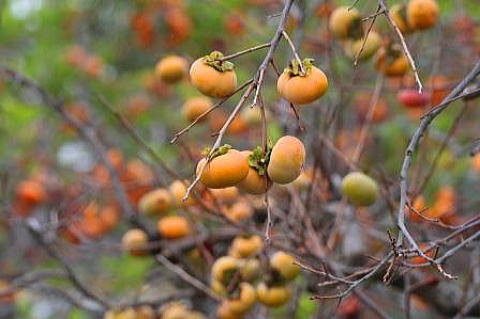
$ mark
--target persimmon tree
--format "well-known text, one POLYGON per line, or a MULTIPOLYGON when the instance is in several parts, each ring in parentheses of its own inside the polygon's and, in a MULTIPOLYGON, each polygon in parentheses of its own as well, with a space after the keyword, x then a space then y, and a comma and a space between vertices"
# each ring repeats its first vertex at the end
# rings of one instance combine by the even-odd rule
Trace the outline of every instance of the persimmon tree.
POLYGON ((23 1, 6 1, 2 9, 3 58, 0 68, 1 227, 0 292, 0 318, 323 318, 431 318, 479 316, 480 221, 478 195, 480 167, 477 98, 480 93, 480 50, 479 3, 441 0, 375 1, 237 0, 23 1))

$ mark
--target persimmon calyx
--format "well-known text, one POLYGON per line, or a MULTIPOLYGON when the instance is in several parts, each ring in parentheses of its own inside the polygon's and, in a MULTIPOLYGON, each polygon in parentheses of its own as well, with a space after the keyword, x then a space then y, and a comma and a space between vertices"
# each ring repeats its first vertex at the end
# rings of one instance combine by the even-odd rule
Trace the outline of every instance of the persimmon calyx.
POLYGON ((285 70, 291 77, 296 76, 304 76, 302 77, 309 75, 313 66, 314 59, 310 58, 305 58, 300 65, 300 62, 296 59, 292 59, 289 63, 289 65, 285 70), (303 71, 305 72, 302 72, 302 66, 303 67, 303 71))
POLYGON ((210 160, 214 158, 225 154, 229 152, 228 151, 232 149, 232 146, 228 144, 224 144, 224 145, 217 148, 211 152, 211 149, 210 147, 205 147, 202 153, 203 156, 207 156, 211 153, 211 154, 209 157, 210 160))
POLYGON ((225 61, 219 60, 224 57, 223 53, 219 51, 214 51, 209 54, 205 56, 204 55, 203 62, 206 64, 216 69, 217 71, 222 72, 232 71, 233 70, 235 65, 231 62, 229 61, 225 61))
POLYGON ((263 152, 262 147, 258 146, 254 149, 252 153, 248 157, 248 162, 249 166, 255 170, 258 174, 258 175, 262 176, 266 175, 268 165, 272 148, 271 145, 267 145, 267 149, 265 153, 263 152))

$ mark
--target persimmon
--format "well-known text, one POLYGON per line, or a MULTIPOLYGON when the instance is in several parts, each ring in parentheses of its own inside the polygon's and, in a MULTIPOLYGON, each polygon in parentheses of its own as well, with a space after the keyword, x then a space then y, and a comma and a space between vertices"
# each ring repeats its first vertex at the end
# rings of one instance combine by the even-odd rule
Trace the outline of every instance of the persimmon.
POLYGON ((266 173, 267 160, 263 154, 261 148, 258 148, 253 151, 244 151, 240 152, 246 157, 249 165, 249 170, 247 175, 238 185, 239 188, 247 193, 256 195, 265 193, 269 189, 272 184, 268 177, 266 173))
POLYGON ((235 91, 237 84, 237 77, 234 68, 234 64, 228 61, 223 61, 219 60, 224 56, 220 51, 215 51, 210 54, 196 60, 192 65, 190 69, 190 76, 192 84, 202 93, 205 95, 216 98, 221 98, 229 96, 235 91))
POLYGON ((215 279, 214 278, 211 282, 210 287, 215 293, 221 296, 227 296, 227 289, 224 284, 219 281, 215 279))
POLYGON ((187 11, 183 7, 179 6, 170 6, 165 12, 165 22, 169 30, 167 34, 166 41, 167 45, 172 46, 176 46, 182 43, 187 40, 191 33, 192 27, 192 20, 187 11))
POLYGON ((82 46, 78 45, 73 45, 66 49, 65 57, 66 61, 73 66, 78 67, 80 67, 84 65, 88 57, 88 53, 82 46))
POLYGON ((408 23, 412 29, 422 30, 432 28, 436 23, 438 19, 439 15, 439 10, 438 5, 435 0, 409 0, 407 7, 407 17, 408 23))
POLYGON ((422 108, 426 106, 429 102, 430 100, 430 94, 423 92, 418 92, 418 90, 414 89, 404 89, 400 91, 399 91, 397 95, 397 98, 400 103, 404 106, 408 108, 422 108))
POLYGON ((234 201, 238 198, 239 194, 238 188, 234 186, 229 187, 216 189, 210 189, 211 194, 215 197, 216 200, 222 203, 230 203, 234 201))
POLYGON ((188 207, 194 205, 195 205, 196 201, 193 197, 194 196, 189 196, 187 200, 183 202, 183 198, 187 192, 187 188, 188 182, 186 181, 183 182, 179 180, 175 180, 169 187, 169 190, 172 196, 173 202, 174 205, 178 207, 188 207))
POLYGON ((239 314, 242 314, 249 310, 255 303, 256 299, 256 293, 255 289, 252 285, 248 283, 242 282, 239 286, 239 293, 238 298, 231 299, 227 299, 224 303, 226 303, 231 312, 239 314))
POLYGON ((230 256, 224 256, 217 259, 212 266, 211 273, 212 279, 217 281, 223 284, 228 284, 233 274, 237 271, 240 266, 238 259, 230 256))
MULTIPOLYGON (((370 107, 373 102, 373 94, 369 92, 361 92, 355 96, 354 101, 354 105, 358 113, 358 115, 361 120, 365 120, 368 114, 370 107)), ((381 97, 379 97, 373 111, 372 118, 372 122, 381 122, 387 117, 388 113, 388 105, 386 101, 381 97)))
POLYGON ((187 318, 189 313, 189 309, 183 303, 179 302, 171 302, 161 308, 161 318, 164 319, 174 319, 187 318))
POLYGON ((16 187, 15 191, 17 199, 23 203, 33 206, 43 203, 47 197, 47 193, 44 186, 40 183, 36 181, 32 180, 26 180, 19 183, 16 187))
POLYGON ((353 319, 356 318, 360 310, 361 303, 359 299, 355 295, 351 295, 346 298, 342 300, 337 309, 337 313, 342 316, 353 319))
POLYGON ((393 45, 386 48, 381 48, 378 52, 375 59, 375 66, 378 71, 389 77, 397 77, 402 76, 406 74, 410 68, 409 62, 406 56, 402 50, 398 45, 393 45))
POLYGON ((261 237, 257 235, 251 236, 239 236, 235 237, 231 245, 229 252, 230 255, 237 258, 247 258, 259 253, 263 247, 263 241, 261 237))
POLYGON ((103 61, 99 56, 95 55, 89 55, 85 62, 84 61, 83 69, 86 74, 91 77, 96 78, 100 77, 104 71, 105 66, 103 61))
POLYGON ((209 126, 210 131, 214 132, 218 132, 223 126, 227 120, 228 116, 226 112, 223 110, 219 109, 215 109, 215 110, 211 112, 208 118, 209 126))
POLYGON ((117 226, 120 220, 120 212, 116 206, 112 205, 106 205, 102 207, 101 207, 98 214, 99 216, 100 221, 105 232, 107 232, 111 230, 117 226))
MULTIPOLYGON (((192 122, 196 119, 202 114, 212 107, 212 101, 206 97, 201 96, 197 97, 190 98, 183 104, 182 109, 182 115, 187 121, 192 122)), ((207 117, 203 117, 200 121, 205 121, 207 117)))
POLYGON ((205 157, 198 164, 196 170, 197 175, 200 175, 200 181, 206 186, 210 188, 222 188, 234 186, 244 179, 247 176, 249 168, 248 163, 244 156, 237 150, 233 149, 228 145, 226 145, 216 149, 212 155, 212 158, 209 163, 205 157))
POLYGON ((230 134, 235 135, 241 134, 247 131, 248 131, 248 126, 247 124, 240 115, 236 115, 233 120, 228 127, 227 130, 230 134))
MULTIPOLYGON (((262 122, 262 118, 261 111, 260 107, 244 107, 240 113, 240 116, 245 123, 249 126, 257 126, 261 124, 262 122)), ((268 116, 268 112, 269 111, 265 110, 266 114, 266 116, 268 116)))
POLYGON ((338 7, 331 13, 329 23, 329 27, 332 33, 337 37, 341 39, 350 38, 359 38, 361 35, 361 16, 358 10, 354 8, 349 8, 345 6, 338 7))
POLYGON ((409 24, 407 20, 407 6, 404 4, 395 4, 391 7, 390 11, 391 17, 392 19, 398 27, 403 34, 408 34, 414 31, 409 24))
POLYGON ((172 84, 177 82, 184 78, 187 72, 188 68, 188 63, 186 59, 182 57, 171 55, 173 56, 168 56, 161 59, 157 64, 155 68, 155 72, 158 78, 159 78, 166 83, 172 84))
POLYGON ((227 303, 223 302, 222 302, 218 308, 217 307, 216 318, 221 319, 241 319, 243 318, 243 314, 236 313, 232 311, 227 303))
POLYGON ((357 206, 369 206, 373 204, 377 199, 379 195, 378 187, 376 181, 371 178, 363 173, 359 172, 351 172, 344 177, 342 181, 342 186, 341 186, 343 195, 347 198, 349 202, 357 206))
POLYGON ((242 280, 245 281, 251 282, 255 280, 260 274, 261 266, 260 261, 256 258, 246 258, 248 259, 243 259, 239 261, 240 263, 240 272, 242 280))
POLYGON ((104 315, 103 319, 137 319, 137 316, 135 311, 133 307, 131 307, 121 310, 108 310, 104 315))
POLYGON ((241 12, 236 11, 232 11, 225 17, 224 22, 226 30, 230 35, 236 36, 240 36, 244 34, 245 32, 245 18, 243 13, 241 12))
POLYGON ((480 172, 480 153, 476 153, 471 159, 471 166, 474 171, 479 172, 480 172))
POLYGON ((79 221, 77 226, 80 232, 87 237, 91 239, 99 239, 105 234, 106 230, 102 221, 99 214, 100 208, 96 201, 91 201, 85 208, 82 212, 82 217, 79 221))
POLYGON ((305 159, 305 149, 303 143, 295 137, 291 136, 282 136, 276 143, 272 149, 267 169, 269 178, 274 182, 280 184, 287 184, 292 182, 301 174, 305 159))
POLYGON ((128 98, 125 104, 125 112, 129 119, 135 119, 144 114, 149 110, 151 106, 151 102, 148 96, 144 94, 137 94, 128 98))
MULTIPOLYGON (((15 300, 16 296, 16 292, 15 291, 4 294, 3 293, 0 297, 0 305, 2 304, 9 303, 13 303, 15 300)), ((10 289, 11 287, 10 283, 6 280, 0 279, 0 291, 5 291, 10 289)))
POLYGON ((188 222, 186 218, 181 216, 168 216, 160 219, 157 224, 158 231, 164 238, 171 239, 175 239, 184 237, 190 234, 191 230, 188 222))
POLYGON ((443 75, 435 75, 437 76, 432 76, 428 79, 426 83, 428 86, 431 93, 430 98, 432 106, 436 106, 442 102, 445 97, 449 94, 450 90, 450 81, 448 77, 443 75))
POLYGON ((298 61, 294 59, 279 77, 277 83, 277 92, 288 101, 295 104, 302 105, 311 103, 325 94, 328 88, 328 80, 323 71, 313 65, 313 59, 306 59, 302 60, 303 72, 298 61))
POLYGON ((287 280, 292 280, 298 275, 300 271, 300 267, 295 264, 295 257, 282 251, 275 252, 270 258, 270 265, 273 269, 279 273, 281 277, 287 280))
MULTIPOLYGON (((428 252, 427 250, 429 246, 427 243, 420 243, 419 246, 420 250, 428 257, 430 258, 434 258, 435 254, 435 249, 430 249, 428 252)), ((422 264, 428 262, 424 257, 420 256, 416 256, 409 259, 409 261, 413 264, 422 264)))
POLYGON ((122 249, 127 252, 134 256, 141 256, 146 254, 148 246, 148 236, 143 230, 139 229, 129 229, 123 236, 121 241, 122 245, 122 249))
MULTIPOLYGON (((418 195, 413 201, 412 206, 415 211, 423 215, 427 215, 424 213, 427 212, 427 208, 425 199, 423 195, 418 195)), ((419 222, 423 220, 423 218, 416 213, 411 211, 408 207, 407 209, 406 207, 407 215, 413 222, 419 222)))
POLYGON ((160 188, 149 192, 142 196, 139 202, 138 207, 139 211, 144 214, 151 216, 156 216, 165 214, 171 207, 172 201, 171 195, 168 189, 160 188))
POLYGON ((250 218, 253 214, 254 212, 253 208, 248 202, 244 201, 239 201, 226 209, 224 212, 227 218, 231 220, 236 222, 240 222, 250 218))
POLYGON ((157 317, 154 309, 150 306, 145 305, 143 306, 142 306, 135 308, 136 315, 136 319, 156 319, 157 317))
POLYGON ((376 31, 372 31, 368 33, 366 41, 362 38, 354 40, 347 41, 345 47, 346 53, 351 59, 355 59, 358 54, 358 61, 364 61, 370 59, 378 51, 381 46, 381 37, 376 31), (365 43, 362 51, 360 53, 364 40, 365 43))
POLYGON ((289 299, 291 294, 289 289, 285 285, 280 285, 268 286, 265 282, 261 282, 257 287, 257 297, 258 301, 268 307, 278 307, 286 303, 289 299))

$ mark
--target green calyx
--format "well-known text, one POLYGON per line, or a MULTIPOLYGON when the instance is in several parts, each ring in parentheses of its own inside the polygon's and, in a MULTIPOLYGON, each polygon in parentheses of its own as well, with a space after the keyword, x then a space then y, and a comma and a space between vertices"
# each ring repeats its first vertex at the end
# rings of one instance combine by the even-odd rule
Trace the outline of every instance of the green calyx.
POLYGON ((224 61, 220 60, 225 56, 219 51, 214 51, 209 54, 203 57, 203 62, 208 65, 216 69, 217 71, 222 72, 233 71, 234 67, 233 63, 229 61, 224 61))
POLYGON ((285 70, 291 77, 296 76, 305 76, 309 75, 313 66, 314 59, 310 58, 305 58, 300 65, 300 62, 296 59, 292 59, 289 63, 289 65, 285 70), (301 64, 303 67, 303 73, 302 71, 301 64))
POLYGON ((249 166, 255 170, 260 176, 265 176, 266 174, 272 148, 269 144, 265 153, 263 152, 262 147, 259 146, 255 148, 248 158, 248 162, 249 166))
POLYGON ((209 156, 209 158, 210 160, 214 158, 225 154, 229 152, 228 151, 232 149, 232 146, 228 144, 224 144, 224 145, 219 147, 212 151, 213 150, 209 147, 205 147, 201 154, 204 156, 209 156), (210 156, 208 155, 211 154, 210 156))

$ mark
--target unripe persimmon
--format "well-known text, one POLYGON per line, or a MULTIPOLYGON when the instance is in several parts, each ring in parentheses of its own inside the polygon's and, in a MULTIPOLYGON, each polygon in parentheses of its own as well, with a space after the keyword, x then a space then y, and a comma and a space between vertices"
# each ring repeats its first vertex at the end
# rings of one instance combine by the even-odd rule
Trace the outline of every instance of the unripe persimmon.
POLYGON ((256 299, 256 292, 253 286, 248 283, 242 282, 239 286, 239 294, 238 298, 232 299, 228 299, 224 301, 228 306, 228 307, 233 313, 242 314, 249 310, 255 303, 256 299))
POLYGON ((244 156, 237 150, 232 149, 228 146, 223 146, 214 152, 213 158, 208 163, 206 158, 203 158, 198 164, 196 170, 197 175, 201 174, 200 177, 200 181, 206 186, 210 188, 222 188, 234 186, 244 179, 247 176, 249 168, 248 163, 244 156), (218 156, 214 155, 218 152, 218 156))
POLYGON ((410 0, 407 6, 407 19, 410 27, 414 29, 421 30, 432 28, 436 23, 438 19, 439 15, 439 10, 438 5, 435 0, 410 0))
POLYGON ((256 194, 256 195, 265 193, 270 187, 272 183, 271 182, 266 174, 265 165, 266 167, 266 161, 262 162, 263 158, 261 149, 256 149, 254 152, 250 151, 243 151, 241 152, 246 158, 249 164, 249 170, 247 175, 238 185, 239 188, 245 192, 251 194, 256 194))
POLYGON ((376 181, 370 177, 360 172, 353 172, 348 174, 343 178, 342 183, 342 192, 345 197, 353 204, 357 206, 370 206, 375 202, 379 195, 378 187, 376 181))
POLYGON ((381 38, 379 34, 375 31, 371 31, 368 36, 365 42, 364 38, 353 40, 347 42, 345 47, 346 53, 351 59, 355 59, 358 54, 358 61, 364 61, 370 59, 377 52, 381 46, 381 38), (360 53, 364 40, 365 43, 362 51, 360 53))
MULTIPOLYGON (((192 122, 202 114, 212 107, 212 101, 206 97, 201 96, 195 97, 189 99, 183 104, 182 109, 182 115, 187 121, 192 122)), ((205 121, 207 117, 203 117, 200 121, 205 121)))
POLYGON ((361 16, 358 10, 354 8, 349 8, 345 6, 340 6, 333 11, 330 17, 329 23, 329 27, 332 33, 337 37, 341 39, 352 37, 358 38, 359 32, 361 36, 361 16))
POLYGON ((292 60, 289 67, 285 69, 278 79, 277 84, 277 92, 288 101, 295 104, 302 105, 311 103, 325 94, 328 88, 328 80, 323 71, 313 65, 313 59, 305 59, 302 63, 304 71, 303 73, 297 60, 292 60))
POLYGON ((413 30, 408 23, 407 18, 407 8, 405 4, 396 4, 391 7, 390 12, 392 20, 393 20, 403 34, 408 34, 412 32, 413 30))
POLYGON ((131 229, 124 234, 122 238, 122 249, 128 252, 134 256, 140 256, 145 254, 147 250, 148 242, 148 236, 143 230, 139 229, 131 229))
POLYGON ((266 283, 262 282, 257 287, 257 295, 258 301, 268 307, 278 307, 286 303, 289 299, 291 294, 289 289, 285 286, 281 285, 277 285, 269 287, 266 283))
POLYGON ((237 84, 237 79, 233 63, 226 61, 219 61, 218 59, 222 58, 223 54, 217 51, 215 51, 206 56, 198 59, 192 64, 190 71, 190 76, 192 84, 202 93, 208 96, 216 98, 221 98, 229 96, 235 91, 237 84))
POLYGON ((181 80, 186 75, 188 68, 188 63, 185 58, 178 56, 168 56, 161 59, 157 64, 155 70, 157 77, 163 81, 167 83, 172 84, 177 82, 181 80))
POLYGON ((161 188, 154 190, 149 192, 142 196, 138 205, 139 211, 146 215, 152 216, 156 216, 164 214, 170 209, 172 201, 170 192, 168 190, 161 188))
POLYGON ((270 266, 279 273, 281 277, 287 280, 292 280, 298 275, 300 271, 300 267, 294 263, 296 258, 282 251, 278 251, 270 257, 270 266))
POLYGON ((240 266, 239 260, 233 257, 229 256, 224 256, 219 258, 213 263, 211 271, 212 279, 217 281, 223 284, 228 284, 235 271, 237 271, 240 266))
POLYGON ((263 247, 263 241, 261 237, 257 235, 251 236, 239 236, 235 237, 231 245, 229 252, 230 255, 237 258, 247 258, 259 253, 263 247))
POLYGON ((375 59, 375 66, 377 70, 387 76, 391 77, 402 76, 406 74, 410 68, 409 62, 407 58, 402 49, 397 46, 393 46, 386 49, 384 48, 380 49, 375 59))
POLYGON ((175 239, 184 237, 190 234, 191 230, 188 222, 185 217, 179 216, 168 216, 160 219, 157 224, 158 231, 164 238, 171 239, 175 239))
POLYGON ((269 178, 274 182, 280 184, 287 184, 292 182, 301 174, 305 159, 305 149, 303 143, 295 137, 291 136, 284 136, 278 140, 272 149, 267 169, 269 178))

